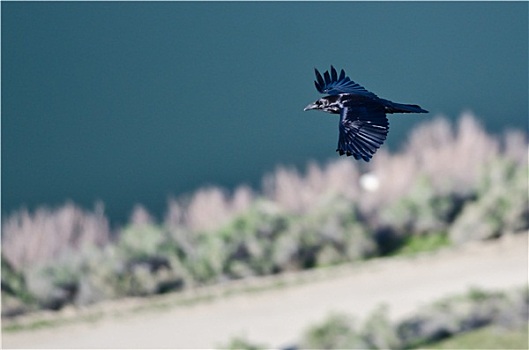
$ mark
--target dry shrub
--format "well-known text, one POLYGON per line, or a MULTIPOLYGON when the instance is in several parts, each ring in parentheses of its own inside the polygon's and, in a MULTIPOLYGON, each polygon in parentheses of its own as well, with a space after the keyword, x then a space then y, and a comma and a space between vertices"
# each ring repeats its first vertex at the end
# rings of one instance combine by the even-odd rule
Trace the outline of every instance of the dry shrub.
POLYGON ((299 214, 306 214, 316 207, 323 201, 330 197, 339 195, 351 200, 355 198, 360 191, 358 180, 360 176, 360 172, 357 165, 348 159, 341 159, 321 167, 314 163, 309 164, 305 175, 300 174, 297 170, 290 168, 280 167, 272 174, 265 177, 263 183, 264 193, 267 198, 275 203, 281 208, 289 212, 299 214))
POLYGON ((528 160, 529 147, 528 144, 527 135, 521 131, 515 130, 509 130, 505 132, 502 141, 502 148, 503 152, 507 158, 513 160, 516 164, 523 165, 527 164, 528 160))
POLYGON ((67 250, 78 250, 87 245, 102 246, 110 241, 110 233, 108 219, 104 216, 103 204, 96 205, 94 212, 84 211, 70 202, 56 209, 40 208, 33 213, 23 209, 9 216, 2 224, 2 252, 5 258, 11 262, 15 268, 19 269, 27 266, 52 260, 67 250))
POLYGON ((154 219, 144 206, 140 205, 141 204, 136 204, 133 209, 133 210, 132 214, 130 218, 130 222, 132 226, 144 226, 149 225, 154 223, 154 219))
POLYGON ((165 217, 165 223, 172 228, 184 227, 192 231, 211 230, 220 226, 232 219, 238 214, 249 208, 254 199, 254 195, 251 189, 246 186, 239 186, 230 197, 223 189, 216 187, 210 187, 199 190, 192 195, 190 199, 183 199, 177 200, 173 198, 169 199, 168 210, 165 217))
POLYGON ((443 191, 450 191, 463 192, 474 188, 484 166, 499 155, 499 142, 484 131, 481 125, 472 114, 467 112, 463 114, 459 121, 457 128, 452 137, 439 138, 430 145, 427 140, 429 136, 435 140, 436 129, 435 124, 416 129, 410 140, 410 152, 416 159, 418 168, 431 179, 436 187, 443 191), (425 137, 421 139, 421 131, 431 131, 425 137))
POLYGON ((502 159, 490 164, 478 188, 476 199, 468 202, 449 230, 451 240, 456 243, 462 243, 468 241, 489 239, 510 233, 523 232, 529 228, 529 212, 528 183, 529 169, 526 165, 522 166, 514 164, 507 159, 502 159))
MULTIPOLYGON (((392 155, 380 149, 368 170, 380 180, 380 186, 377 191, 365 193, 359 204, 366 215, 376 216, 379 210, 409 195, 418 182, 425 178, 433 188, 434 194, 442 196, 452 194, 457 198, 464 198, 470 196, 475 192, 486 166, 495 159, 502 155, 499 139, 487 134, 473 114, 466 112, 461 117, 455 129, 445 118, 438 117, 415 128, 411 133, 402 151, 396 154, 392 155)), ((519 161, 523 158, 522 153, 527 157, 527 146, 523 134, 511 132, 507 134, 504 149, 510 157, 519 161)))

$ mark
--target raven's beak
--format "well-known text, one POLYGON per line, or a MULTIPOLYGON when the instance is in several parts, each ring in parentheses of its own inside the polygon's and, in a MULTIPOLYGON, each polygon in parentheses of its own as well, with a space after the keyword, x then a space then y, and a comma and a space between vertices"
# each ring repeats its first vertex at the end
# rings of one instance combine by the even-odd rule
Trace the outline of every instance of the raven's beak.
POLYGON ((318 105, 314 103, 312 103, 308 105, 304 108, 304 111, 310 110, 318 108, 318 105))

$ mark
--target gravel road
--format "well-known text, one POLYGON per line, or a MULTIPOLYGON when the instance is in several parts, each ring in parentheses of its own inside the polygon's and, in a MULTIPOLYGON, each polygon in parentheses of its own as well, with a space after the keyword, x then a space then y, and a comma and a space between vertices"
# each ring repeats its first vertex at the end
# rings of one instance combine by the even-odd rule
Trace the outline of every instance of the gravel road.
POLYGON ((266 344, 272 347, 282 347, 294 344, 307 326, 321 321, 332 311, 348 312, 360 320, 381 303, 388 304, 391 318, 399 318, 436 299, 452 294, 466 292, 471 286, 493 289, 505 289, 528 284, 528 234, 520 234, 506 237, 494 242, 474 243, 465 246, 410 258, 391 258, 374 260, 324 278, 316 278, 312 281, 250 293, 242 293, 188 306, 177 306, 166 309, 133 313, 126 317, 107 317, 95 323, 79 323, 31 331, 4 333, 2 343, 4 348, 199 348, 210 348, 225 344, 232 336, 241 335, 253 341, 266 344))

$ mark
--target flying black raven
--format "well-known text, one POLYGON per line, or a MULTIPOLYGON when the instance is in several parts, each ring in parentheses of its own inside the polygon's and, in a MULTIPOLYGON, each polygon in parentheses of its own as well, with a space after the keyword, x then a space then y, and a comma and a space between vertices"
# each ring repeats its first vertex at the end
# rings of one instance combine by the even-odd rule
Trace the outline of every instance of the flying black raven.
POLYGON ((322 75, 315 69, 316 78, 315 83, 316 88, 320 93, 328 95, 308 105, 304 110, 320 110, 334 114, 340 114, 338 147, 336 151, 341 155, 353 156, 354 158, 369 161, 377 150, 383 143, 389 131, 389 123, 386 117, 386 113, 429 113, 418 105, 402 104, 383 99, 351 80, 342 68, 339 77, 335 69, 331 64, 331 70, 326 72, 322 75))

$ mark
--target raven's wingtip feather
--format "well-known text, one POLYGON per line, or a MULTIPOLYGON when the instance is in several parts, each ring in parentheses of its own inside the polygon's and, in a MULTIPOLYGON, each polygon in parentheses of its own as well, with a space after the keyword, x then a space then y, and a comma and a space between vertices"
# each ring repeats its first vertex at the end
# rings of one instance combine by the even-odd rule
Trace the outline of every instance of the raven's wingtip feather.
POLYGON ((367 155, 363 155, 347 150, 345 151, 341 149, 336 149, 336 152, 341 156, 345 155, 348 157, 352 156, 355 160, 363 160, 367 162, 368 162, 371 160, 372 156, 367 155))

